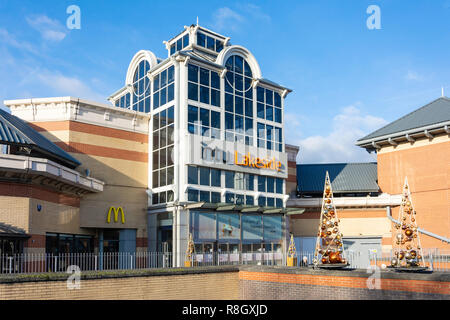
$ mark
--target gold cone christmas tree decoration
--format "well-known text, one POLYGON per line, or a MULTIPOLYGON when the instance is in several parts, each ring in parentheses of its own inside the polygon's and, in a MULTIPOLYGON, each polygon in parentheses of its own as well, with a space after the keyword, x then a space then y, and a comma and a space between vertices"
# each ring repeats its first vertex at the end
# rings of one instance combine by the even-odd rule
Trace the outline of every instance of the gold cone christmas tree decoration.
POLYGON ((192 256, 195 252, 195 248, 194 243, 192 237, 192 233, 189 233, 189 238, 187 246, 185 261, 185 267, 192 267, 192 256))
POLYGON ((394 224, 393 235, 393 251, 394 255, 391 262, 391 266, 395 268, 410 268, 425 267, 423 256, 423 250, 420 241, 416 218, 416 212, 413 205, 407 179, 406 177, 402 193, 402 199, 397 222, 399 222, 394 224))
POLYGON ((295 245, 294 238, 293 234, 291 234, 290 241, 288 249, 287 264, 287 266, 297 266, 296 248, 295 245))
POLYGON ((336 208, 334 204, 333 194, 328 172, 328 170, 326 173, 323 198, 320 217, 313 263, 315 267, 328 266, 347 266, 347 261, 343 258, 344 250, 342 236, 339 227, 340 220, 338 219, 336 208))

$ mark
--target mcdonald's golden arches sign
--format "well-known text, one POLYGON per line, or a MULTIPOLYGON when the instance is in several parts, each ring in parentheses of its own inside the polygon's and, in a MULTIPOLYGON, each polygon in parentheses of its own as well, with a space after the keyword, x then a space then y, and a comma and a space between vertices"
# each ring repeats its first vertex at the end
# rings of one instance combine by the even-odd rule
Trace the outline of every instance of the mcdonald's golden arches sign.
POLYGON ((125 217, 124 212, 122 207, 118 207, 118 208, 111 206, 109 209, 107 216, 107 223, 110 223, 111 221, 111 214, 113 211, 114 215, 114 222, 118 222, 118 218, 120 212, 121 215, 121 220, 122 224, 125 224, 125 217))

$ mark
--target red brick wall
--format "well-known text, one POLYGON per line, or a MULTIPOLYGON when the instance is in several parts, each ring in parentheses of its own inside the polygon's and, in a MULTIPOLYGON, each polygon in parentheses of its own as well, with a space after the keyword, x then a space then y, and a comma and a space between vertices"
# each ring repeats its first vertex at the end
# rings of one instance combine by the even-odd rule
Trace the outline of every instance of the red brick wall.
MULTIPOLYGON (((439 235, 450 239, 450 141, 441 143, 431 144, 383 153, 379 153, 377 157, 378 165, 378 180, 380 188, 384 192, 392 194, 401 194, 405 178, 407 177, 410 188, 413 204, 417 213, 416 219, 418 224, 418 227, 439 235)), ((441 248, 450 249, 450 245, 421 233, 421 240, 423 248, 441 248)), ((398 217, 398 208, 392 212, 395 219, 398 217)))
POLYGON ((434 278, 428 274, 402 274, 394 272, 382 272, 377 280, 368 277, 374 274, 363 271, 343 271, 321 270, 312 271, 308 269, 300 270, 296 267, 293 272, 271 271, 264 271, 240 270, 239 275, 241 295, 241 299, 266 299, 270 300, 283 299, 291 300, 304 299, 406 299, 450 299, 450 277, 445 274, 441 276, 437 273, 433 274, 434 278))
POLYGON ((0 182, 0 196, 27 197, 50 202, 60 204, 76 207, 80 207, 80 198, 75 196, 71 196, 51 190, 46 189, 43 187, 27 184, 12 183, 0 182))

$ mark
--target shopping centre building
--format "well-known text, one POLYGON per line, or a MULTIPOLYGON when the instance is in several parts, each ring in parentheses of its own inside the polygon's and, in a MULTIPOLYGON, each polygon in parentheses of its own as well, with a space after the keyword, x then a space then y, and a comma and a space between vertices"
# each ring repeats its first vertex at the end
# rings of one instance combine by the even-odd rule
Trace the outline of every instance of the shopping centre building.
POLYGON ((173 252, 174 266, 182 266, 191 236, 196 252, 271 252, 281 256, 286 251, 290 233, 294 235, 298 251, 313 251, 318 227, 325 175, 329 171, 346 249, 363 253, 392 248, 392 225, 398 213, 404 177, 408 177, 425 248, 447 248, 450 228, 450 139, 450 99, 442 97, 359 140, 357 145, 377 154, 377 163, 296 164, 299 148, 285 143, 284 111, 285 99, 291 90, 264 78, 257 60, 247 48, 230 44, 230 38, 193 24, 165 43, 167 58, 159 59, 149 50, 138 51, 133 57, 126 72, 124 86, 109 97, 110 105, 71 97, 36 98, 4 101, 12 114, 0 110, 0 254, 20 253, 111 252, 173 252))
POLYGON ((7 175, 2 179, 0 221, 11 228, 20 228, 25 252, 65 252, 72 251, 126 252, 143 250, 175 252, 174 265, 181 265, 191 234, 197 252, 220 251, 267 251, 282 252, 286 245, 286 204, 289 193, 295 192, 295 161, 288 161, 287 152, 298 153, 298 148, 285 146, 283 112, 285 98, 291 90, 263 77, 258 61, 247 48, 231 44, 229 38, 197 25, 191 25, 165 43, 168 58, 159 59, 149 50, 138 51, 132 59, 126 73, 124 86, 109 97, 110 105, 70 97, 9 100, 4 102, 13 115, 4 113, 3 124, 32 135, 40 141, 2 139, 1 143, 8 146, 1 159, 1 172, 13 171, 12 166, 20 167, 23 172, 18 176, 7 175), (43 141, 54 151, 40 154, 28 152, 43 141), (34 172, 34 163, 45 162, 44 171, 34 172))

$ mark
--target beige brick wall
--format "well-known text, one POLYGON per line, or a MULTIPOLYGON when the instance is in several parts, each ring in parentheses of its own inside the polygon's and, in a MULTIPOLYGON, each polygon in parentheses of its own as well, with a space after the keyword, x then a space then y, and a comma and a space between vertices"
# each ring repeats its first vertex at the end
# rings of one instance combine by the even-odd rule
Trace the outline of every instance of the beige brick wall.
POLYGON ((167 300, 181 299, 186 300, 234 300, 239 299, 239 272, 208 273, 180 275, 133 277, 86 280, 81 280, 81 289, 68 290, 66 281, 29 282, 8 284, 0 283, 0 300, 60 299, 79 300, 91 299, 118 300, 126 299, 167 300))
POLYGON ((29 220, 30 204, 30 199, 23 197, 0 196, 0 222, 14 226, 23 229, 27 234, 30 230, 29 220))

